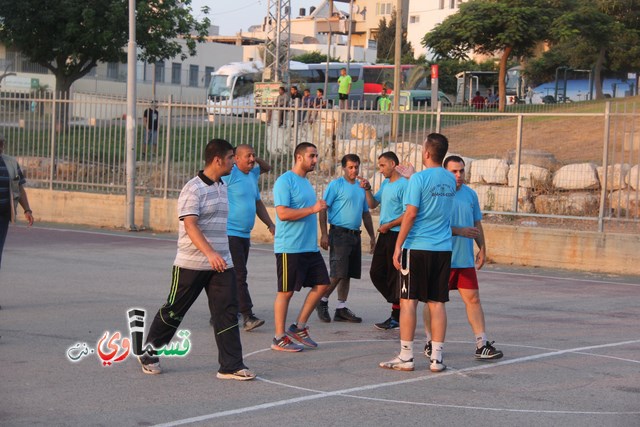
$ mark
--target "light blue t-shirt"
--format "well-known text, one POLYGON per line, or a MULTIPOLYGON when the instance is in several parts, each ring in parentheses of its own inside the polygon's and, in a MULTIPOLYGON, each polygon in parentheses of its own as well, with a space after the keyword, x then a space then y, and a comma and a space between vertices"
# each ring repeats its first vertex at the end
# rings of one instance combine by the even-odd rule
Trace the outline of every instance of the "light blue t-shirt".
POLYGON ((369 211, 364 189, 360 187, 360 183, 356 180, 353 184, 349 183, 343 176, 329 183, 324 193, 323 197, 327 204, 328 218, 328 224, 353 230, 359 230, 362 222, 362 214, 369 211))
MULTIPOLYGON (((477 221, 483 219, 476 192, 467 186, 463 184, 456 194, 454 199, 451 217, 451 227, 473 227, 477 221)), ((461 236, 452 236, 452 255, 451 268, 471 268, 475 266, 474 253, 474 239, 468 238, 461 236)))
MULTIPOLYGON (((317 215, 313 214, 294 221, 282 221, 276 213, 276 232, 274 240, 274 253, 281 253, 319 252, 317 234, 317 215)), ((273 190, 275 207, 283 206, 295 209, 310 207, 316 203, 316 194, 310 182, 290 170, 282 175, 276 180, 273 190)))
POLYGON ((260 168, 257 164, 247 175, 234 165, 229 175, 221 177, 226 186, 227 185, 228 198, 229 202, 229 215, 227 225, 227 235, 245 238, 250 238, 250 234, 255 224, 256 210, 256 201, 260 199, 260 193, 258 187, 258 180, 260 173, 260 168))
POLYGON ((404 198, 404 205, 412 205, 418 209, 414 224, 409 233, 402 248, 421 250, 436 251, 452 251, 450 222, 451 212, 456 191, 455 175, 441 167, 433 167, 411 175, 404 198))
MULTIPOLYGON (((408 179, 402 177, 391 183, 388 178, 383 181, 378 191, 373 197, 380 203, 380 214, 379 221, 381 225, 391 222, 401 216, 404 210, 403 198, 408 184, 408 179)), ((391 231, 396 231, 397 233, 400 229, 400 225, 399 225, 392 228, 391 231)))

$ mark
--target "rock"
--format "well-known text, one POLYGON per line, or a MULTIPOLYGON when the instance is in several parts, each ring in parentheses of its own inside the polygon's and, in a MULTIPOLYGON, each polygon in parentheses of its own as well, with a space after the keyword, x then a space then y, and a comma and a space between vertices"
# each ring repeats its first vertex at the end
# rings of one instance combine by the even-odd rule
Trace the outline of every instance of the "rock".
MULTIPOLYGON (((515 212, 513 204, 516 194, 516 187, 470 184, 469 187, 476 191, 481 210, 493 211, 515 212)), ((518 194, 518 212, 529 213, 535 212, 531 199, 530 190, 521 188, 518 194)))
POLYGON ((596 168, 593 163, 582 163, 580 164, 571 164, 563 167, 556 171, 553 177, 553 184, 556 188, 564 190, 582 190, 595 189, 599 188, 599 181, 597 175, 596 168))
POLYGON ((599 213, 599 194, 592 192, 574 192, 565 194, 551 195, 540 195, 535 198, 534 203, 536 213, 542 214, 559 215, 595 216, 599 213))
POLYGON ((49 179, 50 175, 50 159, 44 157, 26 156, 24 157, 18 157, 17 160, 26 179, 41 180, 49 179))
MULTIPOLYGON (((618 190, 626 188, 625 178, 630 169, 630 165, 625 163, 626 164, 616 164, 612 165, 607 168, 607 190, 618 190)), ((600 166, 596 168, 598 176, 601 186, 604 182, 604 167, 600 166)))
POLYGON ((376 146, 376 140, 356 140, 352 139, 350 140, 338 140, 336 143, 336 160, 340 161, 344 155, 349 154, 355 154, 359 156, 362 162, 367 161, 369 157, 372 147, 376 146))
POLYGON ((625 178, 625 183, 634 190, 638 190, 640 188, 639 175, 640 169, 640 165, 635 165, 630 169, 625 178))
POLYGON ((628 217, 636 217, 640 216, 640 196, 637 191, 619 190, 611 193, 608 199, 609 205, 618 215, 628 217))
POLYGON ((509 166, 505 160, 499 159, 486 159, 482 160, 476 160, 473 162, 473 166, 469 180, 470 183, 491 184, 497 184, 506 185, 508 182, 508 176, 509 166))
MULTIPOLYGON (((521 149, 520 164, 528 164, 544 168, 552 171, 557 169, 559 167, 559 163, 553 154, 544 150, 530 149, 521 149)), ((515 150, 511 150, 508 152, 507 159, 508 163, 515 164, 515 150)))
MULTIPOLYGON (((551 175, 550 171, 547 169, 533 165, 527 164, 522 164, 520 168, 520 174, 519 181, 520 187, 529 188, 533 188, 537 186, 544 186, 549 183, 551 175)), ((514 165, 510 166, 508 177, 509 186, 516 187, 517 171, 514 165)))
POLYGON ((416 147, 416 144, 409 142, 399 142, 395 143, 390 143, 386 151, 393 151, 398 157, 401 163, 406 163, 410 153, 412 149, 416 147))
POLYGON ((377 139, 377 133, 376 129, 373 125, 366 123, 357 123, 352 126, 351 131, 351 137, 357 139, 377 139))
POLYGON ((56 175, 58 179, 72 180, 76 179, 77 171, 77 164, 73 162, 67 161, 59 161, 56 165, 56 175))

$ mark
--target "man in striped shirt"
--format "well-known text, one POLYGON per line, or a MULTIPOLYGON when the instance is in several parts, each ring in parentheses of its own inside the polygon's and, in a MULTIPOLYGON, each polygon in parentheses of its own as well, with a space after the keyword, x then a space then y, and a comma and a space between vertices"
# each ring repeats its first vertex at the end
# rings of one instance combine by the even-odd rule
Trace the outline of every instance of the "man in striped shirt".
MULTIPOLYGON (((158 349, 170 342, 185 315, 204 288, 207 295, 213 323, 220 367, 216 376, 221 379, 250 380, 256 376, 244 365, 239 331, 235 276, 227 235, 228 200, 226 186, 220 177, 230 174, 234 161, 234 152, 230 143, 221 139, 213 139, 207 145, 205 152, 205 168, 184 186, 178 200, 179 233, 177 254, 173 266, 171 287, 167 301, 158 311, 149 330, 147 343, 158 349)), ((149 374, 161 374, 159 359, 155 354, 145 354, 139 357, 143 372, 149 374)))

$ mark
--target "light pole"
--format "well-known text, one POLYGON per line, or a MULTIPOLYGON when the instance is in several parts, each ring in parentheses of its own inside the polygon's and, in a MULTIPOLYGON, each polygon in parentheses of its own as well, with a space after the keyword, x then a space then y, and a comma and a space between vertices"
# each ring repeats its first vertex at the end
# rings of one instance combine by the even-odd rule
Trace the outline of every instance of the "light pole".
POLYGON ((397 0, 396 11, 395 45, 394 66, 394 93, 393 102, 392 125, 391 135, 397 140, 398 132, 399 108, 400 90, 401 54, 402 22, 403 11, 402 10, 402 0, 397 0))
POLYGON ((128 54, 127 85, 127 105, 126 128, 126 216, 125 227, 130 231, 138 231, 135 222, 135 193, 136 171, 136 62, 137 52, 136 41, 135 0, 129 0, 129 31, 128 54))

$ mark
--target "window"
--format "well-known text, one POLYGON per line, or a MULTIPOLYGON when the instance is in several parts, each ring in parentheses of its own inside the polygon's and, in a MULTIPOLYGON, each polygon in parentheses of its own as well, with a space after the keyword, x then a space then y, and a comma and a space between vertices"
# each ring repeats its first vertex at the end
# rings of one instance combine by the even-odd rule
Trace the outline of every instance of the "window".
POLYGON ((386 3, 377 3, 376 6, 376 14, 379 15, 389 15, 391 14, 393 9, 392 7, 392 3, 388 2, 384 2, 386 3))
POLYGON ((197 87, 198 86, 198 82, 199 66, 197 65, 190 65, 189 68, 189 86, 193 87, 197 87))
POLYGON ((420 16, 418 15, 414 15, 409 17, 409 23, 413 24, 421 22, 420 21, 420 16))
POLYGON ((116 79, 118 78, 119 70, 119 63, 115 62, 111 62, 107 64, 107 78, 112 79, 116 79))
POLYGON ((444 9, 444 4, 445 0, 440 0, 439 3, 439 9, 442 9, 440 10, 444 9))
POLYGON ((449 0, 449 7, 450 9, 454 9, 456 5, 456 0, 449 0))
POLYGON ((209 87, 209 85, 211 81, 212 76, 210 75, 215 71, 215 67, 205 66, 205 87, 209 87))
POLYGON ((155 65, 155 79, 156 83, 164 83, 165 81, 165 66, 164 62, 157 62, 155 65))
POLYGON ((181 83, 181 71, 182 71, 180 63, 172 63, 172 67, 171 82, 173 84, 180 85, 181 83))

